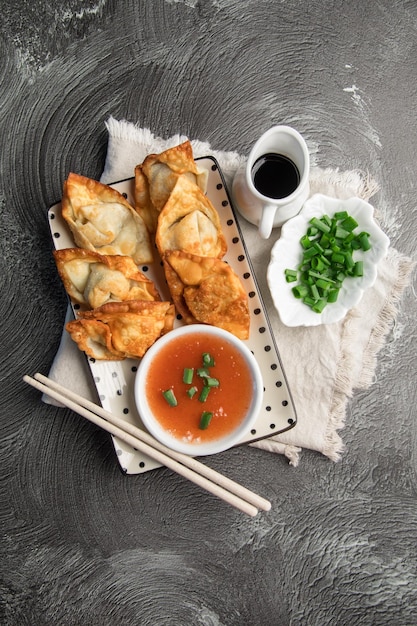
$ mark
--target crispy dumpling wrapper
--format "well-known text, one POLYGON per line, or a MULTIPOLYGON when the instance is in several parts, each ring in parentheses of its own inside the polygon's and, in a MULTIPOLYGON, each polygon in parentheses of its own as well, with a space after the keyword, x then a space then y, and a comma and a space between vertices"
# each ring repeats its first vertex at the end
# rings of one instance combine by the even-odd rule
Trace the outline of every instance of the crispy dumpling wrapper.
POLYGON ((150 197, 149 183, 143 171, 141 163, 135 167, 134 174, 135 181, 134 186, 134 199, 135 209, 144 221, 150 233, 154 233, 156 231, 157 221, 159 213, 153 206, 150 197))
POLYGON ((133 300, 143 300, 147 301, 160 300, 160 296, 153 282, 140 271, 131 257, 116 255, 101 255, 97 252, 79 248, 69 248, 54 251, 54 256, 58 271, 66 291, 72 300, 74 302, 94 308, 100 307, 107 302, 133 300))
POLYGON ((197 256, 177 250, 166 253, 163 260, 166 279, 176 308, 186 323, 204 323, 213 325, 229 331, 241 339, 248 339, 250 330, 250 318, 247 295, 237 275, 227 263, 219 259, 197 256))
POLYGON ((112 344, 110 327, 106 324, 98 320, 91 320, 77 319, 67 323, 65 327, 73 339, 77 344, 79 349, 87 354, 88 356, 97 360, 123 360, 125 357, 124 353, 116 351, 112 344))
POLYGON ((158 224, 155 239, 156 245, 162 258, 167 251, 179 250, 200 256, 215 257, 219 258, 223 257, 227 250, 227 244, 222 230, 219 216, 215 208, 199 187, 185 177, 180 177, 177 182, 158 218, 158 224))
POLYGON ((167 302, 126 301, 128 302, 110 302, 96 309, 81 313, 79 319, 66 323, 66 329, 81 350, 91 357, 100 360, 121 360, 125 358, 141 358, 152 344, 162 335, 172 330, 175 316, 174 304, 167 302))
POLYGON ((146 157, 142 164, 135 166, 135 208, 144 220, 150 232, 155 232, 159 213, 167 201, 179 177, 185 176, 205 193, 207 183, 207 171, 199 169, 194 160, 191 144, 188 140, 159 154, 151 154, 146 157))
POLYGON ((148 230, 144 221, 122 194, 109 186, 89 178, 71 172, 63 185, 62 214, 72 232, 76 245, 82 248, 99 252, 101 254, 132 256, 136 264, 150 263, 153 259, 152 249, 148 230))

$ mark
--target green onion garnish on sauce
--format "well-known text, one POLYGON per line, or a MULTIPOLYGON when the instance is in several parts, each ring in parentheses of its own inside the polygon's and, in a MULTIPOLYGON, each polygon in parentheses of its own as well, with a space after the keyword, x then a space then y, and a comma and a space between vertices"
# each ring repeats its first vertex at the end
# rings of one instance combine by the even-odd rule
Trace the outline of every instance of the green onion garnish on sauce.
MULTIPOLYGON (((200 385, 201 389, 197 399, 201 402, 205 403, 212 388, 221 386, 219 380, 211 375, 209 368, 215 366, 215 361, 212 355, 208 352, 202 354, 202 367, 197 368, 196 370, 192 367, 183 367, 182 382, 186 385, 190 385, 186 391, 186 394, 190 400, 199 392, 199 388, 193 383, 195 371, 201 381, 200 385)), ((178 403, 173 387, 162 392, 163 397, 171 407, 177 407, 178 403)), ((204 411, 201 415, 199 428, 204 429, 208 428, 213 415, 211 411, 204 411)))
POLYGON ((203 430, 208 428, 209 425, 213 416, 213 413, 208 411, 204 411, 201 415, 200 419, 199 428, 203 430))
POLYGON ((209 354, 211 353, 203 353, 202 358, 203 365, 206 367, 213 367, 215 364, 214 358, 209 354))
POLYGON ((205 385, 202 389, 198 398, 200 402, 205 402, 210 392, 211 387, 210 387, 207 385, 205 385))
POLYGON ((175 395, 173 389, 169 389, 162 392, 163 396, 167 402, 171 407, 175 407, 178 403, 175 395))
POLYGON ((204 379, 204 385, 210 387, 218 387, 219 385, 220 384, 218 379, 213 377, 208 377, 204 379))
POLYGON ((189 388, 186 393, 190 399, 194 397, 198 390, 196 386, 193 386, 189 388))
POLYGON ((183 382, 186 384, 191 384, 193 380, 194 368, 184 368, 183 373, 183 382))

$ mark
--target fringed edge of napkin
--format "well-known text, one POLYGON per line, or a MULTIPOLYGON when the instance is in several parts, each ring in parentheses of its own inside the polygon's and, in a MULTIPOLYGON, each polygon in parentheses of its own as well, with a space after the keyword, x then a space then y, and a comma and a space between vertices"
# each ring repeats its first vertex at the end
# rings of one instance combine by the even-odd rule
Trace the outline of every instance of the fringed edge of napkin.
POLYGON ((310 195, 317 193, 324 193, 327 195, 342 199, 346 199, 355 196, 367 201, 380 190, 380 186, 370 173, 358 169, 342 171, 339 169, 312 167, 310 171, 310 195))
POLYGON ((300 453, 302 452, 302 448, 293 445, 285 444, 274 439, 274 437, 270 437, 254 442, 250 443, 249 446, 257 448, 271 453, 284 455, 288 460, 290 466, 297 467, 299 463, 300 453))
MULTIPOLYGON (((123 120, 118 120, 111 116, 104 122, 109 135, 108 151, 105 166, 102 176, 103 182, 115 182, 108 172, 114 168, 114 163, 120 160, 120 150, 117 142, 129 143, 133 146, 132 153, 127 159, 134 158, 134 162, 130 163, 133 176, 134 166, 149 154, 161 152, 177 145, 189 139, 193 149, 193 153, 196 158, 211 155, 218 161, 228 184, 230 184, 237 169, 246 161, 246 157, 235 151, 219 151, 212 148, 209 142, 194 139, 182 134, 175 134, 166 139, 156 135, 148 128, 141 127, 137 124, 123 120)), ((127 166, 124 162, 122 170, 127 166)))
POLYGON ((379 316, 378 323, 374 328, 363 356, 363 366, 359 378, 361 384, 356 387, 366 389, 370 387, 373 382, 377 361, 377 357, 378 353, 384 345, 386 337, 391 327, 395 325, 399 309, 398 305, 402 297, 404 290, 410 283, 410 278, 412 273, 417 265, 415 261, 408 257, 403 256, 396 250, 391 248, 389 252, 392 262, 395 263, 397 270, 397 279, 394 283, 390 293, 387 297, 379 316))
POLYGON ((356 358, 348 348, 352 338, 349 328, 353 319, 361 315, 355 308, 350 312, 344 321, 345 328, 341 350, 342 354, 335 381, 335 388, 328 431, 326 435, 326 446, 321 452, 333 461, 337 462, 345 448, 342 440, 335 431, 343 428, 345 424, 347 403, 352 396, 355 389, 367 389, 373 384, 378 354, 384 345, 388 333, 395 324, 399 310, 398 305, 405 289, 409 283, 411 274, 416 264, 411 258, 401 256, 395 249, 390 249, 389 253, 391 262, 395 265, 397 278, 386 298, 363 354, 362 361, 362 367, 356 383, 352 386, 350 374, 352 370, 352 360, 356 358))
POLYGON ((167 139, 157 138, 149 128, 144 128, 126 120, 118 120, 111 116, 104 122, 110 137, 126 142, 134 143, 136 145, 140 145, 144 152, 158 152, 158 147, 155 142, 161 141, 165 150, 168 145, 174 146, 188 139, 185 135, 176 134, 167 139))

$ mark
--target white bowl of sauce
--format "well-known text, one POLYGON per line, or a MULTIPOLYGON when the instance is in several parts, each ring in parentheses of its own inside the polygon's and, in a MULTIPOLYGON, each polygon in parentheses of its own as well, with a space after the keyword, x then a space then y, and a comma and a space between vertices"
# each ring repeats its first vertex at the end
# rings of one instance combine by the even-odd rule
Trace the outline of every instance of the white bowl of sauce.
POLYGON ((225 330, 209 325, 194 324, 176 328, 157 340, 145 354, 139 366, 135 381, 134 391, 136 404, 144 426, 157 440, 175 451, 195 456, 200 456, 218 453, 238 444, 250 431, 259 413, 263 398, 263 383, 260 368, 254 356, 244 342, 225 330))

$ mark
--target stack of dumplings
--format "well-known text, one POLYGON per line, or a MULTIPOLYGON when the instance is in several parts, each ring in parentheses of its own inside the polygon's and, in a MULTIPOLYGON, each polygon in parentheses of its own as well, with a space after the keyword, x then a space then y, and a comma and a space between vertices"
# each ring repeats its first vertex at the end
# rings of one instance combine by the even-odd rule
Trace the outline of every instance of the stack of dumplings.
POLYGON ((157 227, 159 214, 166 203, 179 178, 186 178, 193 183, 204 193, 206 189, 207 179, 207 171, 199 170, 194 160, 191 143, 187 141, 159 154, 151 154, 146 157, 142 164, 137 165, 134 172, 135 182, 135 208, 146 224, 150 233, 155 233, 157 227))
POLYGON ((190 141, 185 142, 157 155, 151 154, 135 168, 134 206, 130 205, 123 195, 109 186, 71 172, 63 185, 62 214, 72 233, 76 247, 54 251, 54 256, 59 274, 70 300, 79 307, 77 319, 67 323, 66 328, 80 349, 92 358, 100 360, 121 360, 127 358, 140 358, 159 337, 173 329, 176 313, 186 324, 207 323, 228 330, 241 339, 249 338, 250 318, 246 293, 238 277, 223 258, 228 249, 218 214, 206 194, 207 172, 199 170, 194 160, 190 141), (138 265, 158 262, 156 250, 161 259, 172 302, 162 301, 155 284, 138 269, 138 265))

